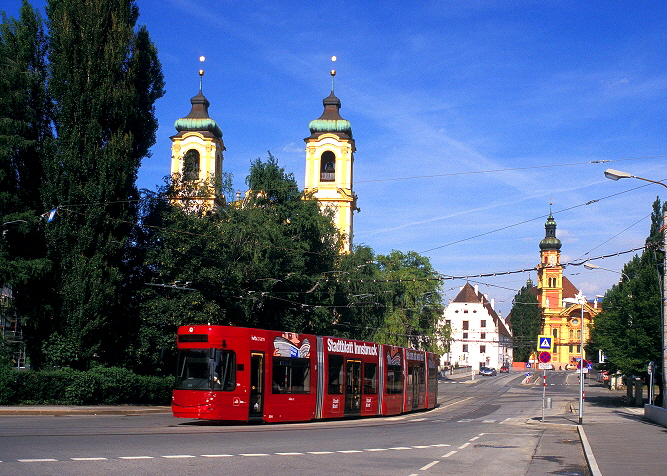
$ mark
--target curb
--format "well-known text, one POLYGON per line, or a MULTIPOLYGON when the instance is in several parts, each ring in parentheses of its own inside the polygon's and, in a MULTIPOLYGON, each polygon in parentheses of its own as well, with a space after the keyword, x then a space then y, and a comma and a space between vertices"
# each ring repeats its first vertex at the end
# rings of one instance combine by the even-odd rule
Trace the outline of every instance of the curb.
POLYGON ((592 476, 602 476, 598 466, 596 460, 585 433, 584 429, 582 425, 577 425, 577 429, 579 433, 585 457, 589 467, 592 476))
POLYGON ((164 406, 154 407, 79 407, 45 407, 41 408, 36 406, 34 407, 8 407, 0 408, 0 416, 50 416, 73 415, 127 415, 165 413, 171 413, 171 407, 164 406))

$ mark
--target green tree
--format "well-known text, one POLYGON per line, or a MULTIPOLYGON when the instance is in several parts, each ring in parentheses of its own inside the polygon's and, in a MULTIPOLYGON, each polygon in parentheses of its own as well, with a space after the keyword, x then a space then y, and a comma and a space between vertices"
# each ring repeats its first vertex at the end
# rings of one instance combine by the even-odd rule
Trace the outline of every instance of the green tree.
POLYGON ((662 212, 666 207, 657 199, 653 204, 652 221, 645 249, 640 256, 635 256, 623 268, 621 281, 606 292, 602 305, 602 310, 595 319, 591 334, 590 352, 596 352, 600 349, 605 353, 607 366, 612 371, 620 370, 627 375, 640 375, 646 372, 648 361, 655 361, 659 366, 661 362, 661 280, 662 258, 661 244, 663 239, 661 230, 662 212))
POLYGON ((538 336, 541 331, 542 325, 541 315, 536 295, 532 286, 524 286, 514 297, 512 308, 508 319, 511 324, 513 340, 513 357, 515 361, 522 362, 527 362, 530 357, 531 353, 535 350, 538 336))
POLYGON ((44 178, 42 163, 51 143, 51 109, 46 88, 47 73, 46 58, 47 44, 41 16, 24 0, 19 19, 8 19, 3 12, 0 28, 0 114, 0 221, 2 232, 0 243, 0 286, 12 290, 12 300, 2 300, 6 304, 1 311, 10 321, 21 320, 26 327, 29 344, 42 340, 35 324, 49 312, 49 303, 43 290, 50 287, 49 272, 51 264, 45 257, 45 245, 39 219, 42 209, 40 191, 44 178))
POLYGON ((132 317, 129 312, 133 288, 130 269, 132 246, 130 239, 137 219, 138 192, 135 185, 139 165, 154 142, 157 123, 154 113, 154 103, 163 93, 163 78, 156 50, 144 26, 136 28, 139 8, 130 0, 51 0, 47 7, 49 38, 49 89, 55 108, 56 149, 45 163, 46 182, 45 201, 48 206, 57 208, 58 216, 47 228, 48 255, 55 264, 52 321, 40 323, 42 327, 50 327, 50 336, 42 349, 50 364, 86 367, 95 359, 110 364, 121 362, 127 357, 122 351, 132 317))
POLYGON ((447 344, 449 340, 448 329, 440 326, 439 322, 444 308, 440 292, 441 284, 438 274, 432 267, 429 260, 415 252, 404 253, 396 250, 387 255, 378 255, 377 260, 380 267, 380 275, 386 282, 386 292, 388 300, 383 322, 374 335, 374 340, 382 343, 440 352, 444 350, 441 343, 447 344))

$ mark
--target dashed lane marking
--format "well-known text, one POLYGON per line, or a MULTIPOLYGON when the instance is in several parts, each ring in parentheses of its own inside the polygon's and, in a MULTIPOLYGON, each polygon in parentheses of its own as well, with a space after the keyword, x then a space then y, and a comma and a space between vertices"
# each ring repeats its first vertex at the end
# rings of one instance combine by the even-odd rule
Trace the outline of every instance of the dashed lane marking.
POLYGON ((447 458, 453 455, 458 451, 454 450, 453 450, 442 456, 443 458, 447 458))
POLYGON ((429 469, 440 462, 441 461, 434 461, 426 465, 419 469, 422 471, 425 471, 429 469))
MULTIPOLYGON (((121 456, 112 458, 102 457, 73 457, 68 459, 72 461, 107 461, 111 459, 130 460, 149 460, 157 458, 174 459, 188 459, 200 457, 207 458, 230 458, 236 456, 248 457, 279 456, 292 456, 310 454, 314 455, 347 454, 370 452, 379 452, 392 450, 397 451, 446 447, 450 447, 452 444, 441 443, 439 444, 423 445, 383 448, 376 448, 330 451, 311 451, 306 453, 298 452, 279 452, 271 454, 267 453, 251 453, 229 454, 203 454, 199 455, 181 454, 154 456, 145 455, 127 456, 121 456)), ((58 459, 50 458, 23 458, 15 461, 27 463, 35 463, 58 462, 58 459)), ((470 443, 467 443, 458 448, 465 448, 470 443)), ((452 454, 457 453, 454 451, 449 453, 452 454)), ((0 463, 4 462, 0 460, 0 463)))

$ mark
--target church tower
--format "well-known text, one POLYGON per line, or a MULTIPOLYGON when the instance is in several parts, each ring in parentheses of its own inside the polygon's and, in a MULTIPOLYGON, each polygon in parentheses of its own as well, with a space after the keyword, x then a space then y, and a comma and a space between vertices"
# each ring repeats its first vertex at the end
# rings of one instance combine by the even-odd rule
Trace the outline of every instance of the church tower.
POLYGON ((556 237, 556 222, 551 212, 545 224, 545 237, 541 241, 539 245, 540 249, 540 263, 537 267, 538 279, 538 296, 540 300, 539 305, 546 313, 550 309, 560 309, 563 296, 563 284, 562 286, 563 269, 560 262, 560 249, 562 245, 561 241, 556 237))
POLYGON ((545 236, 540 242, 540 262, 537 266, 537 292, 538 304, 542 314, 542 327, 541 334, 553 336, 553 347, 551 363, 556 368, 572 368, 582 357, 580 350, 582 340, 585 344, 590 338, 590 329, 599 310, 588 302, 577 305, 568 304, 562 300, 566 298, 572 299, 582 295, 563 273, 563 267, 560 260, 562 243, 556 236, 556 223, 551 210, 545 225, 545 236), (582 307, 584 318, 581 322, 582 307))
POLYGON ((309 127, 311 135, 303 140, 306 142, 306 158, 304 190, 306 194, 311 194, 319 202, 320 207, 332 210, 334 223, 343 237, 343 250, 348 253, 352 247, 353 229, 353 212, 357 210, 357 197, 353 191, 353 169, 355 146, 350 123, 341 117, 339 112, 341 103, 334 93, 334 80, 336 72, 331 70, 332 82, 331 94, 323 100, 324 112, 319 118, 310 122, 309 127))
MULTIPOLYGON (((174 124, 177 132, 172 138, 171 177, 179 177, 182 182, 178 188, 179 192, 176 201, 183 206, 189 209, 211 209, 224 203, 224 199, 213 186, 215 178, 221 178, 222 172, 224 144, 222 137, 222 132, 215 120, 211 119, 208 112, 209 102, 202 92, 202 79, 205 72, 200 68, 200 88, 198 94, 190 100, 192 106, 190 112, 186 117, 178 119, 174 124)), ((204 62, 204 57, 200 57, 200 61, 204 62)))

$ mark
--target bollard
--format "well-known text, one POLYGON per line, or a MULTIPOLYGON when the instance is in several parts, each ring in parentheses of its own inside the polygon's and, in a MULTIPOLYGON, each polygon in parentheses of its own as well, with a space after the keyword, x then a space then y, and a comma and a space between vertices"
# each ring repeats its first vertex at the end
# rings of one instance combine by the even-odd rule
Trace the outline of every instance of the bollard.
POLYGON ((636 406, 643 407, 644 404, 643 399, 643 380, 638 378, 634 381, 635 387, 635 398, 634 403, 636 406))

